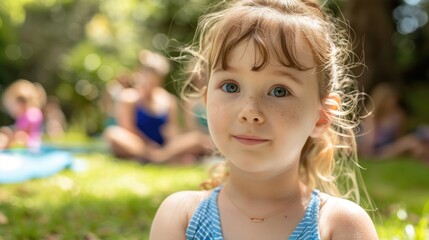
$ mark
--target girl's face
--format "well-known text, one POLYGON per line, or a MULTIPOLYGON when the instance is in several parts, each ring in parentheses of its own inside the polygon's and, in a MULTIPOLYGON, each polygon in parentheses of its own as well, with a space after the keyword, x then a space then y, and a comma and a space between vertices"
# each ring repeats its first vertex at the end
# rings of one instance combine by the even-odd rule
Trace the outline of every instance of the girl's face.
POLYGON ((25 113, 26 109, 26 104, 22 102, 17 99, 15 99, 7 103, 7 108, 9 113, 12 118, 16 118, 20 116, 25 113))
MULTIPOLYGON (((313 68, 306 71, 302 71, 282 66, 273 61, 260 71, 251 71, 259 55, 251 40, 240 44, 231 52, 228 64, 229 68, 224 70, 219 68, 212 69, 212 74, 209 81, 206 98, 208 123, 210 132, 214 142, 220 151, 235 168, 251 173, 273 173, 285 171, 298 165, 302 148, 309 136, 317 137, 318 122, 321 110, 321 105, 319 100, 317 76, 313 68)), ((304 66, 315 66, 310 48, 303 39, 297 38, 296 55, 304 66)))

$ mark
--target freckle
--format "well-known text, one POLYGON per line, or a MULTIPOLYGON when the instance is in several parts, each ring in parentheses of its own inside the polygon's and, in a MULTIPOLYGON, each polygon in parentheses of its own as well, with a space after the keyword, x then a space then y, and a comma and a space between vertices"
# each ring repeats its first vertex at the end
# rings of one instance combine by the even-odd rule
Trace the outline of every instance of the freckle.
POLYGON ((264 106, 266 110, 275 111, 279 111, 282 109, 278 109, 278 107, 273 106, 275 105, 270 104, 265 106, 264 106))
POLYGON ((292 109, 282 110, 281 113, 282 118, 289 119, 296 119, 296 112, 294 108, 292 109))
POLYGON ((218 105, 217 107, 216 105, 213 109, 213 112, 220 113, 225 113, 229 111, 229 106, 227 105, 218 105))
POLYGON ((290 111, 286 110, 282 111, 281 114, 282 118, 286 118, 290 119, 291 118, 290 114, 291 116, 290 111))

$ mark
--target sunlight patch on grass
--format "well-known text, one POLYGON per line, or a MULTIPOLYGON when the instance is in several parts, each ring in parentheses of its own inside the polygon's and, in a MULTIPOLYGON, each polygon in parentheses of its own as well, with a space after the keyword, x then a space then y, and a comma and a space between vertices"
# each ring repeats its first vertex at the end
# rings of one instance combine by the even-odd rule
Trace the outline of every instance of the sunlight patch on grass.
POLYGON ((420 216, 409 212, 404 208, 400 208, 392 212, 391 216, 384 220, 382 224, 377 224, 377 230, 379 234, 380 239, 387 239, 385 240, 397 239, 424 240, 429 239, 429 224, 428 226, 429 218, 429 201, 427 201, 424 209, 420 216))
POLYGON ((174 166, 144 165, 132 162, 118 160, 99 153, 78 155, 80 159, 87 161, 88 167, 86 171, 82 172, 65 171, 45 179, 37 179, 23 183, 4 185, 0 188, 0 213, 7 219, 6 223, 0 224, 0 235, 8 239, 43 239, 52 236, 65 239, 86 239, 90 236, 105 239, 147 239, 151 222, 158 206, 166 196, 175 191, 189 189, 197 189, 199 184, 207 174, 202 166, 190 166, 186 167, 174 166))

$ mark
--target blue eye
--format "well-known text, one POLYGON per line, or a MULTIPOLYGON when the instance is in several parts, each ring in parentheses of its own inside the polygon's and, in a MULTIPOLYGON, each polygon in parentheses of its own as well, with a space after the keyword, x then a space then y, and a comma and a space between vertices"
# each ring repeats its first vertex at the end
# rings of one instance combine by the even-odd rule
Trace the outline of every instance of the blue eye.
POLYGON ((222 90, 228 93, 234 93, 239 92, 239 88, 237 84, 233 83, 226 83, 221 86, 222 90))
POLYGON ((290 94, 288 90, 287 89, 283 87, 277 87, 279 86, 272 88, 269 93, 269 95, 277 97, 283 97, 290 94))

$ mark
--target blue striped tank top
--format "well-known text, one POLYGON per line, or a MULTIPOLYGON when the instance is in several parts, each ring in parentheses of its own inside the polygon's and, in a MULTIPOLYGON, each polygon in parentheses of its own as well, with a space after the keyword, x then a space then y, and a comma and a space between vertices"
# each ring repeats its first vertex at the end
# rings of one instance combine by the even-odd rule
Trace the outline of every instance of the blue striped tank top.
MULTIPOLYGON (((194 213, 186 230, 186 234, 187 240, 223 240, 218 206, 217 201, 218 195, 222 187, 217 187, 212 193, 209 198, 201 202, 201 203, 194 213)), ((288 239, 291 240, 319 240, 320 238, 318 225, 320 201, 318 190, 314 190, 312 194, 304 216, 288 239)))

